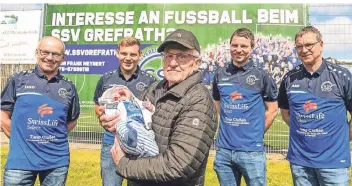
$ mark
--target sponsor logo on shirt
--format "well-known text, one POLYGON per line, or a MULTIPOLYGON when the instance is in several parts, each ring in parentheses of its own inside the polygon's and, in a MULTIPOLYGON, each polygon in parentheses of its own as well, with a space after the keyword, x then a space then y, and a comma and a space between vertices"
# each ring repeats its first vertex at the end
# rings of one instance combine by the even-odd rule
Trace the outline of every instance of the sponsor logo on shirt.
POLYGON ((297 114, 296 117, 297 121, 301 123, 306 123, 311 121, 312 120, 323 120, 325 118, 325 114, 320 112, 321 113, 312 113, 308 114, 310 112, 313 110, 317 110, 318 108, 318 107, 317 103, 314 103, 310 100, 309 100, 304 103, 303 108, 304 110, 307 114, 297 114))
MULTIPOLYGON (((38 130, 42 128, 39 126, 47 126, 54 127, 58 126, 58 120, 54 120, 50 119, 45 120, 34 118, 28 118, 27 121, 27 129, 34 130, 38 130)), ((44 118, 45 115, 48 115, 53 114, 53 108, 48 106, 47 104, 42 104, 44 105, 39 106, 37 111, 41 118, 44 118)))
POLYGON ((235 91, 230 94, 230 98, 234 103, 235 100, 242 99, 242 93, 240 93, 236 91, 235 91))
POLYGON ((315 110, 319 107, 318 106, 316 103, 312 103, 311 100, 309 100, 304 103, 303 108, 307 114, 310 110, 315 110))
POLYGON ((39 115, 40 115, 43 119, 44 115, 48 114, 52 114, 53 112, 53 108, 48 106, 47 104, 44 104, 38 107, 38 111, 37 111, 39 115))
MULTIPOLYGON (((239 110, 248 110, 249 108, 248 104, 224 104, 224 109, 239 110)), ((226 111, 224 112, 232 113, 232 111, 230 112, 231 111, 226 111)))
POLYGON ((249 123, 246 118, 234 118, 224 117, 224 122, 232 126, 246 125, 250 124, 249 123))
POLYGON ((294 84, 293 83, 292 88, 299 88, 301 86, 298 84, 294 84))

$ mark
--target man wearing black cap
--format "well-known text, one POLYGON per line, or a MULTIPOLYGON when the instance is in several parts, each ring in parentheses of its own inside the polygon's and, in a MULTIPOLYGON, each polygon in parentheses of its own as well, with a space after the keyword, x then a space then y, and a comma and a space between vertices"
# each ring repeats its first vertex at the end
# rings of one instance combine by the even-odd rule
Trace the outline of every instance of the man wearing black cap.
MULTIPOLYGON (((119 146, 111 150, 113 158, 117 166, 116 173, 129 180, 129 186, 153 185, 182 186, 200 186, 204 185, 205 171, 209 152, 216 129, 216 108, 209 92, 205 86, 201 84, 202 76, 198 69, 200 62, 200 46, 195 36, 189 31, 178 29, 167 36, 165 40, 157 50, 163 54, 163 66, 165 79, 161 81, 152 87, 146 96, 155 106, 156 109, 152 119, 152 128, 156 135, 155 139, 158 145, 160 151, 159 155, 153 157, 137 159, 129 156, 125 156, 119 146)), ((100 120, 105 123, 115 123, 121 118, 103 115, 100 120)), ((114 143, 118 143, 116 139, 114 143)))

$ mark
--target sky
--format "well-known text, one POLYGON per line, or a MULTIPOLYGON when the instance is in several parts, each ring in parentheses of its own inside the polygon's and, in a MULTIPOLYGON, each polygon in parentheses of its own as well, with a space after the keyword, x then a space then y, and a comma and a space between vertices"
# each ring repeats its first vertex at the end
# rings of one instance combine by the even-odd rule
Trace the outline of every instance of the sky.
POLYGON ((309 4, 309 20, 310 24, 318 28, 321 32, 323 36, 324 46, 323 57, 332 57, 338 60, 352 60, 352 4, 309 4))

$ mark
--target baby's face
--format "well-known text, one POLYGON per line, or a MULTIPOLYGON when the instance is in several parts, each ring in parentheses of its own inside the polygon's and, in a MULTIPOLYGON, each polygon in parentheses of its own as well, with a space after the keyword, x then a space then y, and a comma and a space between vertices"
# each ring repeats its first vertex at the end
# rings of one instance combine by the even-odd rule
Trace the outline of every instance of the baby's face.
POLYGON ((130 91, 126 88, 124 87, 120 87, 122 88, 116 88, 113 93, 113 100, 116 101, 123 101, 128 100, 130 99, 132 95, 130 91))

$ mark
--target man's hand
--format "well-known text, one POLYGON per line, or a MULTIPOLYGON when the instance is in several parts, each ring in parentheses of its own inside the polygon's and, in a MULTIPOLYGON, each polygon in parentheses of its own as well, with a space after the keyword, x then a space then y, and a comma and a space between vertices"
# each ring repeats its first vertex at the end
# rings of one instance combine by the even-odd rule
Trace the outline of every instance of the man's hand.
POLYGON ((111 115, 107 115, 106 114, 102 115, 99 119, 100 121, 100 125, 106 130, 110 132, 115 132, 116 130, 115 126, 117 122, 118 122, 122 119, 121 118, 119 114, 111 115))
POLYGON ((104 106, 102 106, 95 104, 94 107, 95 112, 97 117, 99 118, 103 115, 105 110, 104 106))
POLYGON ((104 113, 105 109, 104 106, 96 105, 95 104, 94 109, 97 117, 98 117, 100 125, 106 130, 110 132, 116 132, 115 125, 121 119, 119 115, 120 114, 112 115, 105 115, 104 113))
POLYGON ((118 165, 118 164, 122 157, 124 157, 125 154, 124 153, 121 148, 118 139, 117 141, 117 136, 115 136, 115 141, 113 146, 110 150, 113 159, 115 164, 118 165))
POLYGON ((153 106, 150 101, 143 101, 142 104, 142 106, 151 112, 153 112, 153 106))

